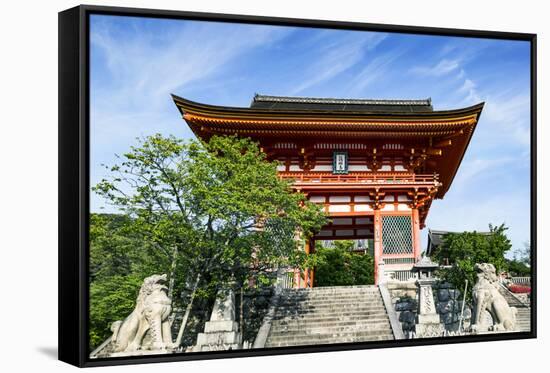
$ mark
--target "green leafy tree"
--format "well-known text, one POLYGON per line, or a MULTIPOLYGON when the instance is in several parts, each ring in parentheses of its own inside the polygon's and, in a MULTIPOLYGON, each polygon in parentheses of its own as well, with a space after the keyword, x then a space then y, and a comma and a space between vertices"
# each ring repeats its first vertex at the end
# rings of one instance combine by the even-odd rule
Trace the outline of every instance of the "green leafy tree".
POLYGON ((122 320, 133 311, 138 293, 143 279, 136 275, 128 275, 126 276, 114 275, 93 281, 90 285, 90 324, 89 328, 90 332, 90 344, 92 348, 96 347, 112 334, 110 327, 113 322, 117 320, 122 320))
POLYGON ((134 308, 137 295, 143 279, 151 274, 164 271, 167 264, 160 252, 154 249, 140 234, 136 234, 133 225, 134 221, 127 216, 118 214, 90 214, 90 249, 89 270, 90 292, 90 345, 92 349, 105 340, 111 333, 110 327, 113 321, 124 319, 134 308))
MULTIPOLYGON (((465 281, 468 280, 470 290, 476 281, 476 273, 474 267, 476 263, 490 263, 495 266, 497 273, 506 269, 505 253, 511 248, 511 244, 505 233, 507 229, 503 224, 499 226, 489 225, 489 233, 472 232, 454 233, 449 233, 444 236, 442 245, 434 252, 433 256, 436 260, 440 261, 445 258, 449 258, 450 267, 438 270, 438 274, 441 279, 450 283, 458 289, 463 289, 465 285, 465 281)), ((471 292, 468 292, 467 297, 469 298, 471 292)))
POLYGON ((506 260, 508 273, 513 276, 530 276, 531 274, 531 268, 525 264, 521 261, 516 259, 511 259, 513 260, 506 260))
POLYGON ((366 253, 362 254, 351 252, 354 244, 353 241, 335 241, 333 248, 320 247, 316 249, 315 286, 337 286, 374 284, 374 260, 372 256, 366 253))
MULTIPOLYGON (((140 140, 138 145, 119 158, 120 163, 106 168, 110 176, 96 185, 93 190, 119 209, 126 218, 123 237, 108 238, 120 242, 134 238, 140 247, 134 261, 140 263, 138 272, 143 274, 142 268, 164 272, 170 271, 174 294, 190 294, 189 299, 180 298, 181 305, 187 304, 186 319, 195 296, 212 297, 220 287, 244 288, 251 278, 260 284, 272 281, 274 266, 305 266, 306 260, 302 248, 294 238, 298 231, 305 240, 325 223, 326 218, 320 209, 308 201, 303 194, 292 192, 289 182, 277 178, 276 163, 267 161, 264 154, 252 140, 233 137, 213 137, 207 142, 191 141, 185 142, 176 138, 155 135, 140 140)), ((108 237, 98 228, 98 239, 108 237)))

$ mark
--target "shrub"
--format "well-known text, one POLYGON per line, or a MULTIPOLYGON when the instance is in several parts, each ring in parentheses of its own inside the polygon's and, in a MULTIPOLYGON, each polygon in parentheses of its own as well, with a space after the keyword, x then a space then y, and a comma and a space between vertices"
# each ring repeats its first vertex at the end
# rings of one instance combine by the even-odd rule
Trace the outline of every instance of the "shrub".
POLYGON ((337 241, 334 248, 326 248, 322 247, 318 248, 316 253, 317 259, 317 265, 315 271, 315 286, 336 286, 365 285, 374 283, 374 261, 372 256, 368 254, 353 253, 351 250, 353 246, 353 241, 337 241))
POLYGON ((512 284, 508 286, 508 289, 513 293, 529 293, 531 292, 531 288, 528 286, 513 284, 512 284))

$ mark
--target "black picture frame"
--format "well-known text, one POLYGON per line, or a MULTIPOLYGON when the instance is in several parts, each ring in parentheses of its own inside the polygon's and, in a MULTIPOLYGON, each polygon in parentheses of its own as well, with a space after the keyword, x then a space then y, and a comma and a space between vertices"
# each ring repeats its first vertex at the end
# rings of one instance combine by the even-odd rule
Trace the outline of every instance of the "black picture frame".
POLYGON ((59 108, 59 243, 58 251, 59 275, 59 360, 81 367, 209 359, 318 352, 458 343, 537 338, 537 270, 536 229, 537 221, 536 128, 537 98, 536 75, 536 34, 377 24, 349 22, 192 12, 81 5, 59 13, 59 68, 58 72, 59 90, 58 104, 59 108), (530 332, 509 333, 454 337, 331 345, 192 353, 116 358, 93 359, 88 358, 88 329, 89 291, 88 287, 89 227, 89 197, 90 193, 89 162, 90 147, 89 136, 89 18, 90 14, 97 14, 242 23, 356 30, 381 31, 385 32, 484 38, 528 41, 531 46, 531 226, 531 247, 532 289, 531 328, 530 332))

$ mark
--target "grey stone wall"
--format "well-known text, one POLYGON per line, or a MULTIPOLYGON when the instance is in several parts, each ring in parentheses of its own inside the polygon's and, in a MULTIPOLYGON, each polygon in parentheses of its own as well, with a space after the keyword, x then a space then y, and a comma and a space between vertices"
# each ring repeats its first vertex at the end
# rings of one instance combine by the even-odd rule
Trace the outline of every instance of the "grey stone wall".
MULTIPOLYGON (((272 294, 272 289, 269 287, 246 291, 243 297, 243 333, 242 340, 245 345, 251 344, 256 336, 261 325, 264 317, 267 312, 272 294)), ((213 300, 200 300, 195 305, 189 319, 182 341, 182 345, 185 350, 195 345, 198 334, 204 331, 205 323, 210 318, 210 314, 213 304, 213 300)), ((235 291, 235 321, 240 324, 240 291, 235 291)), ((179 323, 183 314, 183 310, 178 313, 174 323, 172 329, 175 338, 179 329, 179 323)))
POLYGON ((392 303, 403 329, 403 331, 406 337, 410 332, 414 331, 415 324, 418 307, 418 289, 414 282, 391 281, 387 283, 387 287, 390 293, 392 303))
MULTIPOLYGON (((415 330, 416 318, 418 310, 418 290, 415 282, 411 281, 407 282, 391 281, 388 285, 393 305, 403 329, 405 336, 411 335, 415 330)), ((462 293, 458 290, 452 288, 449 284, 443 283, 437 283, 433 288, 434 302, 442 324, 444 325, 446 331, 453 332, 457 331, 459 327, 459 321, 462 305, 462 293)), ((469 326, 472 313, 470 308, 467 304, 464 309, 464 320, 463 324, 466 329, 469 326)))
MULTIPOLYGON (((243 301, 243 314, 244 318, 243 333, 243 343, 252 345, 257 334, 262 324, 264 318, 267 313, 273 293, 273 289, 270 287, 256 289, 245 293, 243 301)), ((240 294, 236 292, 236 321, 239 322, 240 308, 240 294)))
MULTIPOLYGON (((448 283, 440 283, 434 291, 434 296, 438 313, 441 321, 444 324, 447 331, 458 331, 460 316, 462 309, 462 295, 461 291, 452 288, 448 283)), ((464 319, 463 324, 465 328, 469 327, 472 314, 471 313, 471 309, 467 304, 464 308, 464 319)))

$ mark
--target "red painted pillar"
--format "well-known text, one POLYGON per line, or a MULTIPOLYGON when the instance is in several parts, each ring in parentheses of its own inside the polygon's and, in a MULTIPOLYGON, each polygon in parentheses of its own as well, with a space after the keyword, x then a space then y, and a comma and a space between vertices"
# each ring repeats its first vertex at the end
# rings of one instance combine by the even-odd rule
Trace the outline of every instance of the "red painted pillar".
POLYGON ((295 268, 294 271, 293 288, 300 288, 300 284, 301 280, 300 271, 298 268, 295 268))
POLYGON ((378 280, 379 273, 378 269, 379 263, 382 253, 382 231, 381 214, 380 209, 375 209, 374 212, 374 280, 375 284, 378 284, 378 280))
POLYGON ((420 227, 419 222, 419 212, 417 208, 413 208, 415 209, 412 209, 412 222, 413 244, 413 254, 416 262, 420 257, 421 253, 420 227))

